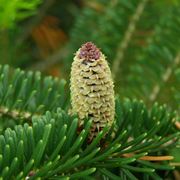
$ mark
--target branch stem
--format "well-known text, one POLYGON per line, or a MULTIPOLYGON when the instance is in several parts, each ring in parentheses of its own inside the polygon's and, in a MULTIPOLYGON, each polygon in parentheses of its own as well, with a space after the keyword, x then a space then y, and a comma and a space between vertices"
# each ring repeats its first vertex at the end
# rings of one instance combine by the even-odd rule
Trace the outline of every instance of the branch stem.
POLYGON ((136 10, 132 17, 128 26, 127 31, 126 31, 123 39, 117 48, 117 54, 113 62, 112 70, 113 76, 114 80, 119 70, 119 67, 123 60, 125 51, 127 48, 129 44, 133 34, 136 28, 136 25, 142 14, 146 4, 149 1, 147 0, 142 0, 138 5, 136 10))
POLYGON ((30 67, 28 67, 28 70, 36 70, 43 71, 48 70, 46 69, 58 63, 59 61, 60 63, 62 59, 66 57, 67 53, 68 54, 66 45, 65 44, 64 48, 61 48, 58 50, 53 54, 49 56, 45 59, 41 61, 37 62, 39 63, 34 64, 30 67))
MULTIPOLYGON (((176 67, 180 62, 180 52, 178 52, 176 58, 175 56, 174 63, 170 66, 168 67, 164 74, 163 74, 161 79, 162 79, 163 84, 167 83, 171 76, 173 72, 174 67, 176 67)), ((150 102, 151 102, 153 103, 157 98, 159 94, 161 89, 161 85, 160 84, 156 84, 153 88, 152 92, 149 97, 150 102)))
MULTIPOLYGON (((143 156, 139 158, 140 160, 151 161, 163 161, 175 159, 174 158, 173 156, 143 156)), ((123 156, 128 158, 131 157, 132 157, 136 154, 134 153, 130 153, 126 154, 123 154, 123 156)))
POLYGON ((24 119, 29 120, 32 116, 33 114, 29 112, 24 112, 19 110, 13 109, 15 110, 10 110, 7 108, 3 106, 1 106, 0 109, 0 116, 4 116, 11 117, 13 119, 24 119))

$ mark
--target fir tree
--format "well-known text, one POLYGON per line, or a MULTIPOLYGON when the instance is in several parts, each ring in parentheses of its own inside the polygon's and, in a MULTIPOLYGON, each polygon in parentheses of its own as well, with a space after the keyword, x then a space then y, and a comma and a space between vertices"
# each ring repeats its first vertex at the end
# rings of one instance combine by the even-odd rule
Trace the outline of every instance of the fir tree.
POLYGON ((180 124, 179 126, 180 76, 179 64, 180 60, 179 19, 180 13, 179 2, 175 0, 171 1, 165 1, 139 0, 135 1, 125 0, 101 0, 85 1, 81 8, 73 6, 71 2, 66 2, 62 6, 65 12, 68 8, 75 17, 75 22, 69 30, 70 34, 67 44, 42 62, 32 65, 38 69, 46 69, 51 65, 60 63, 62 76, 66 79, 47 76, 38 71, 26 71, 12 67, 32 63, 32 51, 26 52, 22 49, 28 44, 29 38, 28 33, 38 20, 32 15, 37 14, 43 15, 52 2, 51 0, 42 1, 38 0, 27 2, 25 0, 15 1, 0 0, 0 54, 1 58, 0 75, 0 180, 43 179, 111 179, 115 180, 138 179, 150 180, 173 179, 178 179, 180 124), (25 20, 28 20, 27 31, 16 41, 26 25, 25 20), (97 45, 98 49, 91 43, 80 46, 89 40, 97 45), (23 24, 25 26, 20 30, 18 26, 23 24), (104 68, 102 72, 99 68, 99 64, 104 68), (14 66, 3 65, 7 62, 14 66), (33 16, 35 23, 30 21, 33 16), (77 102, 76 96, 81 97, 77 102), (75 55, 73 63, 73 54, 77 51, 75 55), (71 66, 72 70, 70 75, 71 66))

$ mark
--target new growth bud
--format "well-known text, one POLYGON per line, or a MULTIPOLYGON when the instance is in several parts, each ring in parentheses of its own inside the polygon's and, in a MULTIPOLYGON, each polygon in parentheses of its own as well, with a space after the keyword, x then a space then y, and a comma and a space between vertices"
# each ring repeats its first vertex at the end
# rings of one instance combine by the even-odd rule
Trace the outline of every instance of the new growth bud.
POLYGON ((75 115, 77 113, 79 117, 79 124, 81 127, 84 123, 84 118, 88 117, 92 119, 93 123, 91 130, 91 134, 89 138, 92 139, 101 129, 107 125, 111 128, 114 118, 115 110, 114 93, 113 86, 114 88, 113 82, 111 76, 111 72, 105 57, 97 47, 91 42, 87 42, 77 51, 72 64, 71 75, 70 90, 71 88, 71 97, 72 111, 75 115))

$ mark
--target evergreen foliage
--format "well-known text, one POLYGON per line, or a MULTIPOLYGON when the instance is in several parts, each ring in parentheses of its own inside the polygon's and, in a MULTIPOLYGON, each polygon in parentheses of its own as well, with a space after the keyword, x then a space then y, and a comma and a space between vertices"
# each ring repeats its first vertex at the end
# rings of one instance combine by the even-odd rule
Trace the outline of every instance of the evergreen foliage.
POLYGON ((146 161, 140 158, 148 155, 153 156, 168 155, 169 150, 177 144, 180 135, 174 125, 176 113, 167 111, 165 106, 159 106, 156 102, 149 111, 142 101, 125 99, 120 101, 118 97, 116 99, 116 113, 115 122, 108 134, 104 136, 109 128, 105 127, 92 142, 87 143, 87 138, 90 131, 91 121, 87 120, 82 130, 78 130, 78 121, 77 117, 68 115, 67 111, 63 110, 66 104, 64 97, 65 92, 64 85, 64 81, 47 77, 41 78, 40 73, 25 72, 18 69, 14 71, 7 66, 1 66, 1 73, 0 108, 1 122, 12 121, 18 122, 11 128, 7 128, 1 133, 0 140, 0 179, 36 179, 40 178, 47 179, 92 179, 96 178, 117 179, 137 179, 141 177, 145 179, 161 179, 165 177, 160 176, 162 170, 170 171, 175 168, 166 161, 155 163, 146 161), (27 117, 28 112, 31 116, 27 117), (25 123, 22 119, 27 121, 25 123))
POLYGON ((22 120, 20 121, 31 119, 32 116, 37 115, 41 115, 48 110, 53 112, 56 111, 56 107, 64 107, 64 101, 65 97, 64 90, 65 81, 63 80, 60 81, 58 78, 46 77, 42 80, 42 76, 40 72, 33 73, 31 70, 27 73, 19 69, 13 71, 6 65, 4 66, 0 66, 0 110, 1 118, 3 119, 2 123, 4 128, 9 127, 12 122, 12 126, 15 123, 19 124, 18 120, 22 120), (11 119, 18 119, 14 123, 11 119), (10 118, 10 123, 7 119, 9 118, 10 118))
POLYGON ((78 179, 93 180, 97 179, 112 180, 126 179, 161 180, 166 179, 170 180, 176 177, 176 170, 179 170, 180 136, 179 130, 180 98, 180 41, 179 36, 180 18, 180 2, 176 0, 160 0, 156 1, 150 0, 125 0, 57 1, 51 11, 50 15, 57 15, 64 27, 58 27, 57 19, 53 18, 36 28, 37 23, 46 14, 47 9, 53 4, 54 0, 34 0, 30 1, 22 0, 0 0, 0 65, 0 87, 0 180, 43 179, 78 179), (114 78, 116 98, 115 105, 115 120, 110 130, 106 125, 93 139, 89 140, 93 123, 90 119, 85 119, 83 127, 79 127, 79 121, 77 115, 70 114, 70 105, 69 90, 64 79, 45 76, 38 72, 15 69, 4 64, 8 63, 16 67, 41 67, 42 63, 47 70, 57 63, 61 69, 59 76, 64 77, 69 81, 69 73, 75 51, 86 41, 91 41, 96 44, 107 57, 114 78), (67 39, 67 45, 47 56, 45 60, 38 55, 40 47, 34 43, 31 32, 34 27, 39 33, 42 47, 45 41, 49 40, 50 44, 44 44, 45 52, 48 47, 55 46, 52 42, 58 37, 67 39), (39 64, 35 64, 38 59, 43 59, 39 64), (37 12, 37 16, 32 16, 37 12))

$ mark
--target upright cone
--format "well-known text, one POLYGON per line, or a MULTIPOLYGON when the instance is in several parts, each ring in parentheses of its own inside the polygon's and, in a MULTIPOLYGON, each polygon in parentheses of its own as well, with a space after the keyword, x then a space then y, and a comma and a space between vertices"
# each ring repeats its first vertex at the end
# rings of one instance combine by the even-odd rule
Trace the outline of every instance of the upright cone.
POLYGON ((72 114, 78 114, 79 118, 79 124, 81 127, 84 123, 84 118, 88 117, 92 119, 93 123, 91 130, 90 139, 97 135, 98 132, 102 130, 107 124, 110 128, 114 120, 115 108, 114 91, 113 87, 114 87, 111 75, 111 72, 105 57, 99 49, 91 42, 86 42, 88 43, 83 44, 81 48, 77 51, 72 64, 71 75, 70 90, 71 88, 71 96, 72 114))

